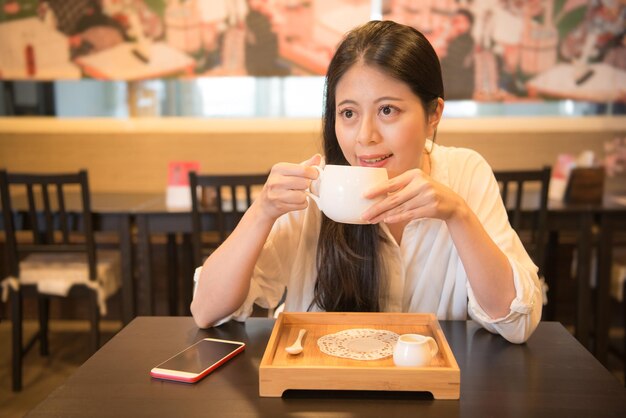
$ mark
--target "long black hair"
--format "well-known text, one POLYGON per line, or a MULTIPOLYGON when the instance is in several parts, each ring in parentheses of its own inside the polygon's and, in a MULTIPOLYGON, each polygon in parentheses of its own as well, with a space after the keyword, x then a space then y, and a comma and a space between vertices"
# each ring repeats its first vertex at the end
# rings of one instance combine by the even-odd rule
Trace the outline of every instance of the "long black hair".
MULTIPOLYGON (((426 38, 416 29, 390 21, 371 21, 350 31, 343 39, 329 65, 325 82, 325 107, 323 119, 323 147, 327 164, 349 165, 341 149, 335 132, 336 106, 336 88, 343 75, 355 64, 360 63, 377 68, 392 77, 407 84, 422 103, 427 115, 436 109, 437 99, 444 97, 443 85, 440 64, 436 53, 426 38)), ((317 251, 317 268, 318 272, 311 308, 315 305, 326 311, 348 311, 371 312, 380 311, 380 297, 383 285, 382 262, 378 252, 383 240, 378 225, 356 225, 336 223, 322 214, 322 220, 317 251)))

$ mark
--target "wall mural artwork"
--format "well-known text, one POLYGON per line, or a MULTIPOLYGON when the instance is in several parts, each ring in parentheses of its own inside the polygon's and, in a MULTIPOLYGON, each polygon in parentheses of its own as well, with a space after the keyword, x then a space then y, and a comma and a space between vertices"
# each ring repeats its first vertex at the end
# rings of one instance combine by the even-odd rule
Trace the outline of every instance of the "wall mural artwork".
POLYGON ((441 60, 447 99, 472 99, 478 101, 512 101, 546 99, 568 99, 597 102, 626 101, 626 0, 388 0, 384 2, 383 18, 411 25, 424 33, 433 44, 441 60))
POLYGON ((92 78, 107 80, 141 80, 168 77, 323 75, 337 44, 346 31, 369 20, 371 15, 371 0, 45 0, 0 0, 0 79, 15 80, 46 80, 92 78))
MULTIPOLYGON (((168 77, 323 75, 336 46, 346 31, 370 19, 372 8, 371 0, 0 0, 0 79, 15 80, 25 79, 44 80, 90 78, 110 80, 141 80, 168 77)), ((382 17, 416 27, 430 39, 441 59, 447 99, 466 99, 487 102, 533 101, 547 99, 568 99, 596 102, 626 102, 626 0, 382 0, 382 17)))

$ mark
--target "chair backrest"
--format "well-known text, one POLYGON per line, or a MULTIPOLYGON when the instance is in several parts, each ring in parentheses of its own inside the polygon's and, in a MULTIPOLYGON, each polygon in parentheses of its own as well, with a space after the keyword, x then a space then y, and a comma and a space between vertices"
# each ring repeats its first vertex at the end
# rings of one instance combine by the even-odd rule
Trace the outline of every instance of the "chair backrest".
POLYGON ((208 175, 201 175, 191 171, 189 175, 189 181, 192 205, 192 241, 195 262, 197 267, 202 261, 202 231, 217 231, 219 235, 219 242, 214 243, 216 247, 223 242, 235 227, 253 200, 253 186, 263 186, 267 180, 268 174, 208 175), (203 221, 203 213, 212 214, 205 223, 203 221), (202 190, 201 196, 198 195, 198 190, 202 190))
POLYGON ((539 268, 540 274, 544 274, 545 251, 547 244, 547 225, 548 193, 551 174, 551 168, 546 166, 541 169, 533 170, 521 170, 499 171, 494 172, 496 179, 499 183, 502 199, 507 209, 509 220, 513 228, 520 234, 523 229, 528 229, 531 234, 531 248, 526 248, 539 268), (532 210, 531 225, 523 224, 523 213, 532 210))
POLYGON ((87 172, 82 170, 75 173, 41 174, 9 173, 5 170, 0 170, 0 200, 2 207, 2 217, 6 240, 6 249, 8 272, 15 277, 19 277, 19 260, 23 255, 38 252, 57 253, 84 252, 88 263, 90 279, 96 280, 96 249, 91 208, 90 195, 87 172), (32 232, 32 240, 19 240, 17 234, 22 229, 32 232))

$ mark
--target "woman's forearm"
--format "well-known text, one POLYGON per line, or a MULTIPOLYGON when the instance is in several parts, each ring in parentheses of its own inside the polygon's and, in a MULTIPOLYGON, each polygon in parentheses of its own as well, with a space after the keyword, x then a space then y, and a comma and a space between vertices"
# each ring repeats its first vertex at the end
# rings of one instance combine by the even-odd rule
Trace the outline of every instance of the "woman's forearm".
POLYGON ((213 325, 216 321, 229 315, 241 306, 247 296, 254 267, 272 228, 276 220, 282 215, 292 211, 303 210, 308 206, 306 191, 310 185, 310 182, 318 177, 318 171, 313 166, 321 163, 321 156, 317 154, 301 164, 279 163, 273 166, 261 193, 250 207, 228 239, 205 261, 191 306, 191 311, 197 325, 204 328, 213 325))
POLYGON ((477 301, 486 313, 494 319, 506 316, 509 312, 511 303, 515 297, 515 289, 512 269, 507 257, 491 238, 470 208, 465 205, 458 213, 447 221, 447 225, 460 257, 477 301))
POLYGON ((211 326, 220 319, 229 315, 241 306, 247 296, 254 267, 265 242, 273 226, 274 220, 267 218, 260 209, 254 203, 243 217, 235 229, 222 245, 211 254, 204 263, 194 296, 191 305, 191 312, 196 323, 199 327, 204 328, 211 326))

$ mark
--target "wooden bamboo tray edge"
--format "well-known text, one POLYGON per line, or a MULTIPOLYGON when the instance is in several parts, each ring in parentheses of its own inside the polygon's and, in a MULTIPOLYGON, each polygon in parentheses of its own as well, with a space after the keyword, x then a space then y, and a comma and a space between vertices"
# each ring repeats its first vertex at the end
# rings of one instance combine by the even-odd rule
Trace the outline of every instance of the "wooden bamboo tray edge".
POLYGON ((460 399, 460 370, 435 314, 405 313, 281 313, 274 326, 259 368, 259 384, 260 396, 279 397, 288 389, 316 390, 377 390, 400 391, 427 391, 432 393, 435 399, 460 399), (322 354, 317 347, 317 339, 323 335, 345 329, 346 328, 368 328, 385 329, 399 333, 415 332, 433 336, 439 347, 438 354, 429 367, 395 367, 391 358, 365 362, 358 360, 342 359, 322 354), (308 330, 303 342, 305 349, 302 355, 290 356, 284 352, 284 348, 293 342, 300 327, 308 330))

